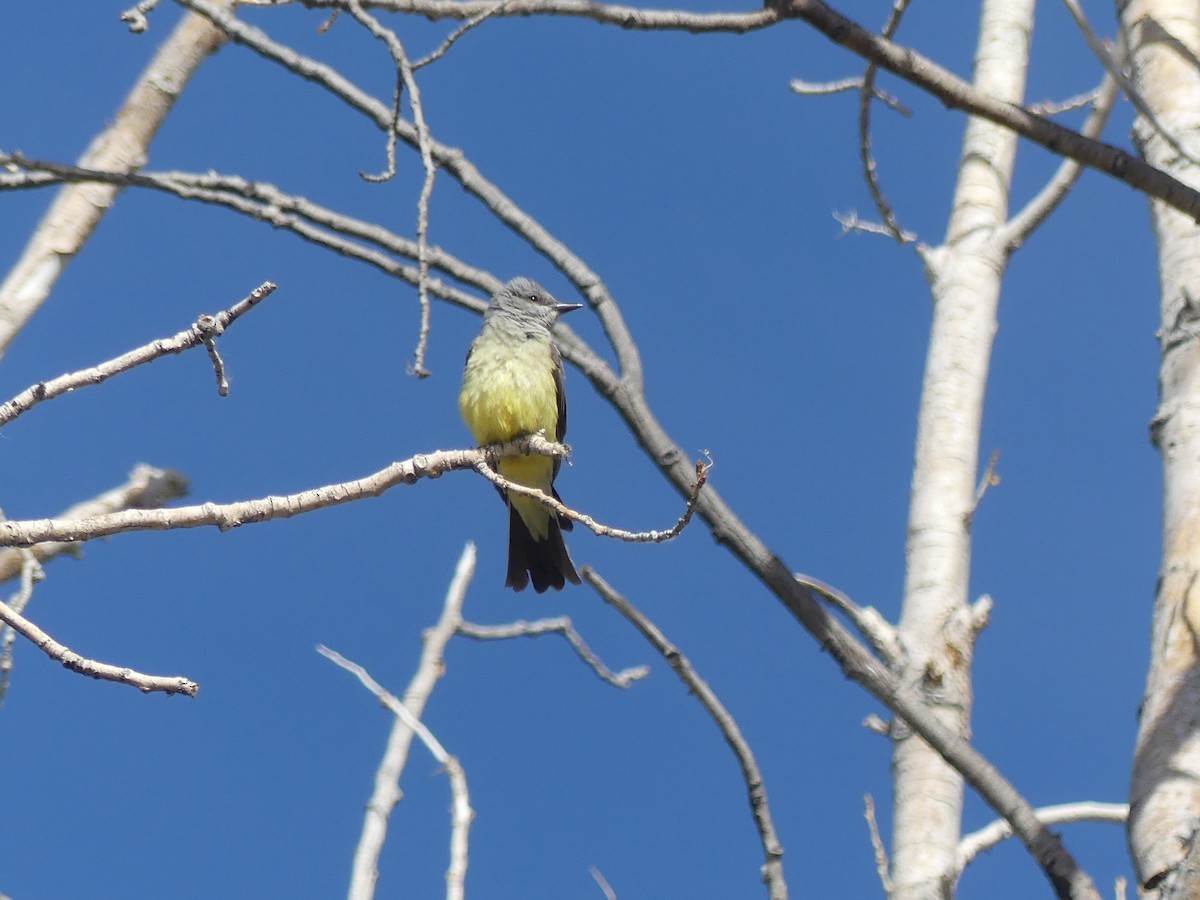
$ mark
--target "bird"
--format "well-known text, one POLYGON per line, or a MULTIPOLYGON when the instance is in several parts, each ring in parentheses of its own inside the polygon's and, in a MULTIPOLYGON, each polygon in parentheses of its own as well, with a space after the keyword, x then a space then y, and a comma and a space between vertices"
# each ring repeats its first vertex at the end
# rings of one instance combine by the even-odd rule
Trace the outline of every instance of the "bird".
MULTIPOLYGON (((546 290, 529 278, 517 277, 507 283, 493 295, 484 313, 482 328, 468 350, 458 402, 460 414, 479 447, 540 433, 561 444, 566 433, 567 415, 563 364, 550 330, 560 316, 583 305, 560 303, 546 290)), ((561 590, 566 582, 581 583, 561 534, 572 529, 573 523, 532 498, 500 490, 509 511, 509 535, 506 586, 520 592, 531 582, 539 595, 550 588, 561 590)), ((525 455, 498 459, 496 470, 509 482, 535 488, 560 500, 553 486, 562 460, 540 455, 525 455)))

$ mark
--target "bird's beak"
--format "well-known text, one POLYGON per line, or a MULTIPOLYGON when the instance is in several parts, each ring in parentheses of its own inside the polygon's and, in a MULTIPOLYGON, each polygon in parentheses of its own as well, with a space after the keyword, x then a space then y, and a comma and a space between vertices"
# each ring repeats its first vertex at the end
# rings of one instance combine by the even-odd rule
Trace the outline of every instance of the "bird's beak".
POLYGON ((582 308, 583 304, 579 303, 570 304, 564 303, 558 303, 556 306, 556 312, 560 315, 574 310, 582 308))

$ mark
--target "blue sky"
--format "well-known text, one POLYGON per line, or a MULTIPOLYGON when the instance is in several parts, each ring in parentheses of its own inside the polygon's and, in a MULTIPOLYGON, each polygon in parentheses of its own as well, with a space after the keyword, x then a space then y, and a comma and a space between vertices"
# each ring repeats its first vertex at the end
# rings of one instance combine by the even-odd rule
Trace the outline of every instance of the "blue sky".
MULTIPOLYGON (((7 837, 0 851, 0 890, 18 900, 41 898, 336 896, 344 891, 363 806, 391 722, 370 697, 312 649, 321 642, 356 660, 397 693, 407 684, 465 541, 477 542, 480 558, 465 613, 480 624, 567 614, 611 668, 649 663, 651 676, 623 693, 601 683, 554 638, 484 645, 456 639, 424 720, 466 769, 475 809, 467 892, 474 898, 599 898, 587 867, 596 865, 621 898, 758 897, 761 855, 734 760, 703 712, 645 643, 584 587, 544 597, 503 590, 505 515, 489 484, 459 472, 341 508, 222 534, 213 529, 115 536, 50 565, 28 614, 85 656, 200 681, 197 699, 157 697, 71 675, 22 644, 0 718, 7 837)), ((712 484, 783 560, 895 618, 899 611, 907 496, 930 301, 916 256, 880 238, 841 235, 833 211, 872 211, 856 162, 855 97, 799 98, 788 79, 831 80, 859 73, 860 63, 797 22, 743 37, 629 33, 587 22, 520 19, 487 22, 419 75, 430 127, 601 274, 641 344, 650 403, 678 445, 714 456, 712 484)), ((415 453, 470 445, 455 405, 463 356, 479 320, 459 309, 435 305, 426 381, 406 375, 418 324, 414 290, 381 274, 229 213, 146 192, 126 191, 0 365, 0 396, 176 332, 272 279, 280 290, 221 338, 232 394, 219 399, 203 353, 173 357, 43 405, 0 431, 7 516, 45 517, 120 482, 137 461, 178 469, 192 480, 191 502, 240 500, 357 478, 415 453)), ((1089 172, 1062 208, 1014 258, 1005 281, 981 447, 1000 450, 1000 483, 976 516, 972 594, 991 593, 996 609, 977 649, 974 741, 1035 804, 1125 798, 1158 556, 1158 459, 1146 436, 1156 397, 1156 276, 1146 203, 1130 189, 1089 172)), ((859 724, 880 707, 845 678, 785 611, 696 522, 671 545, 626 545, 575 530, 569 547, 648 614, 687 655, 737 718, 761 765, 795 895, 878 896, 861 795, 873 793, 887 832, 889 745, 859 724)), ((149 168, 239 173, 411 235, 420 169, 404 150, 395 182, 367 185, 357 174, 383 168, 383 140, 367 121, 243 49, 228 45, 202 67, 152 146, 149 168)), ((142 37, 117 22, 122 3, 28 5, 0 34, 0 148, 69 162, 106 122, 179 13, 164 5, 142 37)), ((568 371, 573 463, 558 480, 563 499, 602 521, 632 529, 668 527, 682 506, 585 378, 568 371)), ((905 227, 940 242, 964 118, 892 79, 881 79, 916 115, 876 114, 880 175, 905 227)), ((380 895, 439 896, 447 857, 448 787, 432 759, 414 748, 381 866, 380 895)), ((445 175, 434 187, 430 240, 500 278, 530 274, 568 302, 570 285, 445 175)), ((391 97, 388 54, 346 17, 319 36, 320 13, 290 8, 242 12, 272 35, 333 64, 376 97, 391 97)), ((1101 75, 1063 9, 1047 3, 1036 28, 1029 100, 1060 99, 1092 88, 1101 75)), ((970 3, 915 3, 898 37, 966 77, 976 33, 970 3)), ((974 863, 962 882, 961 897, 1044 896, 1049 888, 1022 849, 1010 844, 974 863)), ((1064 838, 1102 888, 1129 870, 1119 827, 1070 826, 1064 838)), ((11 265, 52 195, 47 191, 0 195, 0 269, 11 265)), ((1057 161, 1023 143, 1014 189, 1014 209, 1037 190, 1057 161)), ((414 56, 434 48, 448 27, 407 19, 395 23, 414 56)), ((857 1, 838 8, 867 25, 881 24, 889 4, 857 1)), ((1105 138, 1126 147, 1131 112, 1120 104, 1105 138)), ((597 321, 580 311, 570 324, 602 348, 597 321)), ((1098 31, 1112 34, 1111 9, 1089 4, 1098 31)), ((993 817, 969 797, 968 830, 993 817)))

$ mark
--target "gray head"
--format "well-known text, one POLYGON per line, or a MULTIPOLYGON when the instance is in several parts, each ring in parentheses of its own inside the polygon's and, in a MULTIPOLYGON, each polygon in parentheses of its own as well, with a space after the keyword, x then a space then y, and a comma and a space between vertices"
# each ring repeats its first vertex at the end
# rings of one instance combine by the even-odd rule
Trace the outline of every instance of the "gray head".
POLYGON ((582 304, 561 304, 546 290, 529 278, 519 277, 510 281, 492 297, 485 314, 485 321, 497 316, 517 321, 521 326, 540 325, 548 329, 554 324, 560 314, 580 308, 582 304))

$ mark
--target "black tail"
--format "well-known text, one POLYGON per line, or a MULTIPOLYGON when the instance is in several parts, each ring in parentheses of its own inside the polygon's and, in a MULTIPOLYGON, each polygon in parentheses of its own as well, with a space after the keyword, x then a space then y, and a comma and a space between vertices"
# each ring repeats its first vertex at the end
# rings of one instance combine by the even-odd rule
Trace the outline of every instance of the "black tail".
MULTIPOLYGON (((508 567, 505 585, 517 591, 523 590, 531 580, 536 593, 544 593, 549 587, 561 591, 566 581, 579 585, 581 581, 570 558, 561 534, 562 528, 557 517, 551 516, 547 537, 539 541, 534 539, 517 510, 510 505, 510 521, 508 567)), ((566 526, 569 531, 571 521, 566 519, 566 526)))

